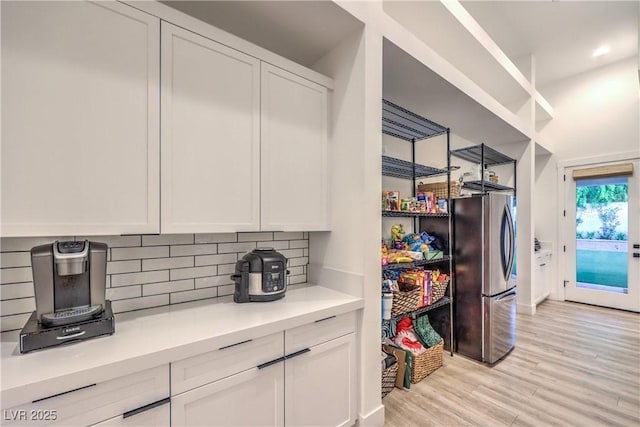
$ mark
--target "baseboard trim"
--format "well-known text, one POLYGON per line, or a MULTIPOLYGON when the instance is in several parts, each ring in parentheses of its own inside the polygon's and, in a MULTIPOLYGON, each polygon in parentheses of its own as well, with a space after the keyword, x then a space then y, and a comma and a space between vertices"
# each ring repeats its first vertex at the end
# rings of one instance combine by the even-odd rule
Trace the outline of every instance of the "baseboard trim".
POLYGON ((517 304, 517 312, 520 313, 524 314, 533 315, 536 313, 536 306, 534 305, 517 304))
POLYGON ((355 424, 359 427, 380 427, 384 425, 385 418, 384 409, 384 405, 381 404, 375 409, 367 414, 359 414, 358 424, 355 424))

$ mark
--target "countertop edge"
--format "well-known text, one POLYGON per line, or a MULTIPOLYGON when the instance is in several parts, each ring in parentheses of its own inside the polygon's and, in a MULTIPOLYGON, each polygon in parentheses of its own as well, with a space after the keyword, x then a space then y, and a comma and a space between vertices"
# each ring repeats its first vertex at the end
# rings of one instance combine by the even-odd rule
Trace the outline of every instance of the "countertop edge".
MULTIPOLYGON (((265 322, 259 325, 250 325, 220 334, 213 333, 202 339, 140 353, 138 356, 124 358, 107 363, 89 364, 79 367, 72 372, 55 373, 40 380, 30 381, 7 383, 1 378, 0 400, 4 409, 23 404, 34 396, 34 390, 43 397, 59 392, 61 381, 67 390, 91 383, 99 382, 156 367, 217 349, 231 341, 239 341, 279 332, 331 316, 358 310, 364 307, 364 300, 320 286, 309 286, 317 292, 332 298, 321 307, 299 312, 290 316, 272 316, 274 319, 265 318, 265 322)), ((11 358, 19 358, 23 355, 13 354, 6 356, 3 353, 2 366, 11 358)), ((135 315, 128 314, 126 322, 134 324, 136 319, 135 315)), ((111 337, 118 338, 118 321, 116 318, 116 333, 111 337)), ((140 312, 140 318, 144 317, 146 313, 140 312)), ((269 307, 266 305, 258 305, 254 307, 269 307)), ((71 352, 74 346, 68 346, 71 352)), ((201 305, 190 310, 197 310, 201 305)), ((289 292, 295 295, 295 290, 289 292)), ((167 313, 172 309, 166 308, 167 313)), ((96 342, 102 338, 97 338, 96 342)), ((84 344, 89 344, 91 340, 84 344)))

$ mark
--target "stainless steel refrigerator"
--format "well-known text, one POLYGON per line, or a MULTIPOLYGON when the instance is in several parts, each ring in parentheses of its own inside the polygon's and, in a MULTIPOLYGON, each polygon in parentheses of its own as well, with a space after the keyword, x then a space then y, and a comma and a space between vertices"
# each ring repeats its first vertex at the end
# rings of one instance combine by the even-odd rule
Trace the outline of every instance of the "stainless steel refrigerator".
POLYGON ((514 269, 515 259, 515 200, 513 196, 501 193, 489 193, 485 195, 476 195, 453 200, 453 227, 454 279, 455 283, 454 300, 454 323, 455 327, 454 351, 474 359, 491 364, 502 358, 516 345, 516 278, 514 269))

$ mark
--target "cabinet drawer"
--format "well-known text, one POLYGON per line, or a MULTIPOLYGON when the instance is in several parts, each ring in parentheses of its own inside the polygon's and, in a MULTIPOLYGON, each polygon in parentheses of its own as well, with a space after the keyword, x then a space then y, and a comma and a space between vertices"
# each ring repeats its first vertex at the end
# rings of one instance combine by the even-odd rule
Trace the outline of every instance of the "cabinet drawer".
POLYGON ((278 333, 251 340, 243 341, 200 355, 178 361, 171 364, 171 389, 173 395, 192 389, 228 376, 254 367, 277 358, 283 356, 283 333, 278 333))
POLYGON ((350 312, 344 314, 333 316, 305 325, 285 331, 285 354, 289 354, 315 345, 320 344, 355 331, 356 329, 356 316, 355 312, 350 312))
POLYGON ((170 403, 168 399, 164 399, 167 401, 158 406, 134 414, 128 413, 107 420, 94 425, 91 427, 139 427, 143 426, 166 427, 170 427, 170 403))
POLYGON ((70 390, 61 389, 60 393, 50 396, 38 396, 31 402, 8 409, 3 408, 3 426, 48 425, 79 426, 90 425, 122 414, 126 412, 165 398, 169 396, 169 365, 164 365, 159 367, 106 381, 70 390))

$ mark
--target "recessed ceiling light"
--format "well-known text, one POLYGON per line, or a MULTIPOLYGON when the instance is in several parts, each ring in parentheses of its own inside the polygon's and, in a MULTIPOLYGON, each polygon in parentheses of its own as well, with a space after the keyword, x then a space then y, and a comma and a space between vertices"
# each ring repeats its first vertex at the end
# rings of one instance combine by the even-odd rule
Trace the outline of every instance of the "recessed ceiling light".
POLYGON ((599 57, 605 55, 610 52, 610 47, 605 45, 603 45, 594 50, 592 54, 592 57, 599 57))

